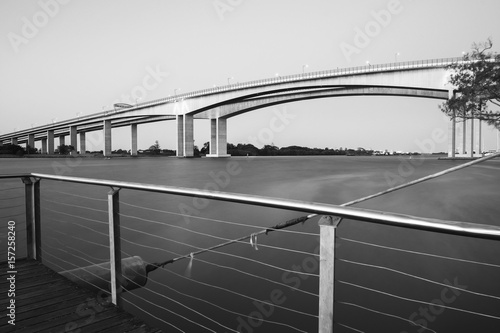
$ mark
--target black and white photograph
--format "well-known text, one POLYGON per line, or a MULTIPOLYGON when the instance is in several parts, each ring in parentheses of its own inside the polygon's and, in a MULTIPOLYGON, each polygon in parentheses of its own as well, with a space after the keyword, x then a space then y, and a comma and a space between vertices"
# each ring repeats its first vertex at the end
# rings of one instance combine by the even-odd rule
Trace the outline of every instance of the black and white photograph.
POLYGON ((0 0, 0 332, 235 333, 500 333, 500 11, 498 0, 0 0))

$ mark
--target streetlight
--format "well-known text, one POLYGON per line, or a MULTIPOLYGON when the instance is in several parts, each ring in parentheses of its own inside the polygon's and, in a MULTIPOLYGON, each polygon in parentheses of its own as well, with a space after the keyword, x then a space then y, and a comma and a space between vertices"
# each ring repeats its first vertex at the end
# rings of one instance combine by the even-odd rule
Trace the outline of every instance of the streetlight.
POLYGON ((371 66, 369 61, 367 60, 366 62, 367 66, 371 66))
POLYGON ((135 99, 136 103, 136 108, 138 105, 138 100, 142 99, 141 98, 137 98, 135 99))
POLYGON ((227 78, 228 84, 229 86, 230 84, 230 80, 235 78, 233 77, 229 77, 227 78))
POLYGON ((401 53, 397 52, 395 54, 395 62, 397 62, 397 58, 400 54, 401 53))
POLYGON ((77 112, 79 113, 76 113, 77 118, 80 119, 81 112, 77 112))
POLYGON ((181 89, 179 88, 175 88, 174 91, 174 96, 177 97, 177 91, 181 89))
POLYGON ((305 68, 308 68, 308 64, 304 64, 302 67, 302 74, 304 74, 305 70, 305 68))

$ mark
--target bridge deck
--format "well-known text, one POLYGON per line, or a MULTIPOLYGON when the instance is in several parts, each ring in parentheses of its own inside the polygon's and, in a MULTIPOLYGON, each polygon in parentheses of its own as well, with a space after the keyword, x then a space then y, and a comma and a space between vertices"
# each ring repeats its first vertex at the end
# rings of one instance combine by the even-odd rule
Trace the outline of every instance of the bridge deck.
POLYGON ((8 295, 9 286, 7 262, 0 263, 0 290, 1 294, 0 301, 0 332, 76 332, 80 331, 85 332, 163 332, 160 330, 152 328, 130 314, 111 304, 96 300, 96 293, 79 287, 67 279, 36 261, 24 259, 16 261, 15 288, 15 309, 15 326, 8 323, 10 319, 6 309, 11 299, 8 295))

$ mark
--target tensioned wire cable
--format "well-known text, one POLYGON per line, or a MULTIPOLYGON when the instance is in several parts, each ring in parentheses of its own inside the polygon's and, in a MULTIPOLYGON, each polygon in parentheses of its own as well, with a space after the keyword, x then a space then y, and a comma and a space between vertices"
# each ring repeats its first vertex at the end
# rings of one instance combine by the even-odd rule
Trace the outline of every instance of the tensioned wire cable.
POLYGON ((335 280, 342 284, 348 285, 362 289, 367 290, 395 298, 417 303, 439 307, 476 315, 479 316, 500 320, 500 317, 492 315, 485 314, 478 312, 457 308, 439 304, 428 302, 418 300, 404 297, 385 292, 371 288, 348 282, 340 280, 335 280))
MULTIPOLYGON (((167 311, 195 324, 208 330, 215 333, 216 332, 179 314, 173 311, 166 308, 153 303, 137 295, 133 295, 144 301, 154 305, 157 307, 167 311)), ((49 245, 45 245, 50 249, 59 251, 72 256, 80 259, 94 265, 95 263, 77 255, 71 253, 63 249, 53 247, 49 245)), ((160 294, 146 287, 145 289, 161 296, 186 308, 207 318, 207 317, 192 309, 166 296, 160 294)), ((78 266, 63 259, 57 257, 50 253, 46 252, 46 253, 55 258, 75 267, 79 268, 78 266)), ((110 282, 105 279, 91 272, 87 271, 86 272, 92 275, 96 278, 107 283, 110 282)), ((105 291, 89 281, 84 281, 97 289, 105 291)), ((52 264, 60 268, 63 268, 55 263, 48 261, 52 264)), ((81 278, 71 272, 67 272, 78 278, 81 278)), ((227 327, 222 325, 221 326, 232 331, 237 332, 227 327)), ((143 312, 149 313, 148 311, 141 309, 143 312)), ((212 321, 218 324, 215 320, 210 320, 212 321)))
MULTIPOLYGON (((161 225, 179 229, 189 232, 202 235, 209 237, 227 241, 231 241, 233 240, 222 237, 213 235, 206 233, 200 232, 187 228, 163 222, 159 221, 152 220, 126 214, 120 213, 120 216, 152 223, 161 224, 161 225)), ((320 256, 317 254, 303 251, 280 247, 272 246, 270 245, 260 244, 261 247, 275 249, 297 253, 302 254, 314 256, 320 256)), ((80 218, 89 221, 108 225, 108 222, 88 218, 84 218, 80 216, 52 209, 44 208, 53 212, 58 213, 76 218, 80 218)), ((72 204, 62 203, 50 200, 44 200, 43 201, 49 202, 62 205, 80 208, 104 213, 108 213, 107 211, 98 209, 90 208, 84 206, 72 204)), ((246 244, 246 242, 241 241, 237 241, 238 243, 242 243, 246 244)), ((317 236, 317 234, 313 234, 307 233, 308 235, 312 235, 317 236)))
MULTIPOLYGON (((276 229, 280 229, 289 227, 299 223, 303 223, 307 220, 319 215, 317 214, 312 214, 308 215, 286 221, 278 224, 273 227, 262 230, 258 232, 229 241, 201 250, 196 251, 179 257, 173 258, 163 262, 155 263, 149 266, 148 267, 148 272, 156 269, 183 259, 191 258, 195 255, 210 251, 211 250, 249 239, 258 235, 265 234, 276 229)), ((354 200, 348 202, 340 205, 342 207, 350 206, 374 198, 411 186, 460 170, 496 157, 500 157, 500 152, 474 160, 421 178, 393 187, 377 193, 354 200)))
MULTIPOLYGON (((293 287, 287 285, 264 277, 253 274, 231 267, 213 263, 209 261, 207 261, 200 259, 196 259, 198 261, 221 268, 232 270, 245 275, 250 276, 254 278, 260 279, 276 284, 281 285, 296 291, 318 297, 318 295, 313 293, 309 292, 293 287)), ((121 239, 126 242, 137 246, 150 248, 162 251, 168 252, 174 255, 180 255, 174 252, 155 247, 143 245, 142 244, 127 240, 125 237, 121 239)), ((63 223, 69 223, 79 227, 85 228, 103 236, 108 237, 108 234, 101 232, 95 230, 89 227, 78 224, 71 222, 63 221, 56 219, 52 220, 63 223)), ((54 230, 55 231, 68 237, 71 237, 78 240, 92 244, 98 244, 98 243, 93 242, 67 234, 63 232, 54 230)), ((91 257, 91 256, 81 251, 74 249, 76 251, 87 256, 91 257)), ((92 257, 95 259, 101 260, 107 260, 103 259, 92 257)), ((59 240, 56 241, 60 244, 63 245, 59 240)), ((72 247, 66 246, 70 249, 72 247)))
MULTIPOLYGON (((165 237, 153 234, 129 227, 121 226, 121 228, 138 233, 144 234, 153 237, 158 238, 182 245, 189 247, 198 249, 200 251, 205 252, 210 251, 222 255, 229 256, 252 262, 269 267, 280 270, 298 274, 302 275, 306 275, 318 277, 320 275, 316 274, 299 271, 290 270, 266 263, 262 261, 257 260, 232 254, 216 251, 214 249, 221 247, 220 245, 216 246, 211 249, 206 249, 198 247, 194 245, 178 241, 165 237)), ((61 212, 56 210, 45 208, 46 209, 53 212, 58 213, 72 217, 81 219, 99 224, 108 225, 108 222, 101 221, 89 218, 85 218, 75 215, 68 213, 61 212)), ((71 222, 65 222, 70 223, 76 226, 82 227, 103 235, 108 235, 103 233, 82 225, 71 222)), ((147 272, 153 271, 154 269, 151 270, 152 265, 148 265, 147 272)), ((90 241, 84 240, 85 241, 91 243, 90 241)))
MULTIPOLYGON (((226 312, 240 316, 252 319, 253 320, 257 320, 287 327, 296 330, 300 332, 306 333, 307 332, 294 327, 284 323, 272 321, 266 319, 254 317, 233 311, 225 308, 206 300, 190 295, 181 292, 176 289, 157 281, 154 279, 148 279, 153 282, 170 290, 178 294, 180 294, 186 297, 200 301, 213 306, 226 312)), ((192 281, 192 279, 179 275, 181 278, 192 281)), ((206 284, 214 288, 220 288, 214 285, 206 284)), ((130 256, 132 254, 122 251, 126 255, 130 256)), ((244 296, 251 300, 255 299, 244 296)), ((241 297, 245 295, 239 294, 241 297)), ((283 309, 289 309, 284 307, 283 309)), ((262 301, 259 302, 263 303, 262 301)))
MULTIPOLYGON (((132 207, 166 214, 170 214, 200 220, 204 220, 213 222, 240 226, 250 228, 255 228, 259 229, 262 228, 261 226, 251 225, 217 219, 203 217, 199 216, 191 215, 169 211, 156 209, 133 204, 125 202, 124 200, 120 200, 120 204, 132 207)), ((62 191, 50 190, 52 192, 92 200, 107 202, 107 199, 98 199, 86 196, 71 193, 62 191)), ((278 231, 288 233, 293 233, 302 235, 319 236, 319 233, 313 233, 281 229, 278 231)), ((67 205, 81 208, 85 208, 87 207, 77 205, 65 204, 67 205)), ((108 212, 103 210, 95 210, 99 211, 108 212)))
POLYGON ((500 300, 500 297, 492 295, 477 292, 462 288, 451 286, 448 284, 435 281, 415 275, 411 274, 387 267, 369 264, 344 259, 336 258, 335 260, 355 265, 362 266, 384 270, 403 275, 430 283, 447 287, 452 289, 456 289, 466 293, 470 293, 479 296, 487 297, 496 299, 500 300))
MULTIPOLYGON (((68 255, 75 257, 88 263, 94 265, 95 263, 85 258, 69 252, 63 249, 59 248, 55 248, 47 244, 45 245, 52 250, 60 251, 68 255)), ((206 318, 206 316, 164 295, 162 295, 149 288, 143 288, 152 292, 170 300, 200 315, 206 318)), ((205 285, 234 293, 238 295, 246 298, 250 300, 257 301, 265 303, 248 296, 241 294, 216 286, 200 282, 205 285)), ((77 267, 79 267, 74 264, 63 259, 57 257, 50 253, 46 253, 51 256, 68 264, 77 267)), ((286 324, 267 320, 262 321, 285 326, 292 328, 294 328, 286 324)), ((103 281, 108 282, 108 281, 99 276, 96 275, 91 272, 87 272, 90 274, 103 281)), ((153 282, 173 290, 173 288, 167 286, 150 278, 153 282)), ((231 311, 204 300, 204 301, 213 305, 219 308, 227 311, 231 311)), ((174 312, 157 305, 150 302, 150 303, 156 306, 178 315, 178 314, 174 312)), ((220 324, 213 320, 209 319, 214 322, 229 330, 234 331, 228 327, 220 324)), ((304 314, 304 313, 288 308, 282 307, 284 309, 304 314)), ((48 262, 60 268, 63 268, 56 264, 51 261, 48 262)), ((133 295, 147 302, 148 301, 141 297, 136 295, 133 295)), ((55 238, 49 237, 55 240, 61 244, 61 242, 55 238)), ((131 256, 126 251, 121 251, 125 254, 131 256)), ((295 328, 294 329, 300 332, 306 332, 295 328)), ((89 284, 97 288, 97 286, 89 282, 89 284)), ((237 314, 242 316, 249 317, 242 314, 237 314)), ((184 317, 179 315, 181 318, 188 319, 184 317)), ((142 309, 140 310, 149 313, 142 309)), ((83 254, 83 252, 76 250, 83 254)), ((66 235, 72 237, 74 236, 68 235, 66 235)), ((200 325, 205 328, 207 327, 200 325)), ((210 332, 211 330, 207 328, 210 332)), ((192 322, 194 321, 188 320, 192 322)))
MULTIPOLYGON (((179 328, 163 319, 159 318, 144 310, 140 308, 136 305, 125 299, 122 300, 133 305, 137 308, 151 316, 161 321, 166 324, 175 328, 181 332, 185 332, 179 328)), ((47 254, 55 258, 68 264, 77 267, 75 268, 80 268, 74 264, 57 257, 48 252, 44 253, 47 254)), ((58 269, 64 270, 64 268, 50 260, 45 257, 44 260, 45 261, 54 266, 60 268, 58 269)), ((94 284, 88 281, 85 282, 91 285, 98 290, 100 290, 104 292, 107 292, 94 284)), ((103 279, 102 277, 98 276, 91 272, 87 272, 89 273, 95 277, 104 281, 109 282, 109 281, 103 279)), ((176 313, 167 309, 164 309, 181 317, 183 317, 176 313)), ((67 273, 71 274, 77 278, 81 278, 80 277, 70 272, 67 273)), ((61 249, 56 249, 59 250, 61 249)))
MULTIPOLYGON (((428 330, 434 333, 438 333, 437 332, 422 325, 405 318, 380 311, 375 310, 367 307, 361 306, 360 305, 348 302, 340 301, 335 300, 334 302, 340 304, 347 305, 359 308, 375 313, 384 315, 390 317, 396 318, 402 320, 411 324, 417 326, 421 327, 423 329, 428 330)), ((341 325, 343 325, 337 322, 335 322, 341 325)), ((350 328, 354 330, 356 329, 350 328)))
POLYGON ((500 265, 496 264, 482 262, 470 260, 451 257, 433 254, 423 252, 408 250, 381 245, 362 241, 352 239, 343 237, 337 237, 337 239, 350 242, 361 244, 369 246, 381 248, 396 251, 414 254, 419 255, 432 257, 449 260, 468 263, 475 264, 500 268, 500 265))

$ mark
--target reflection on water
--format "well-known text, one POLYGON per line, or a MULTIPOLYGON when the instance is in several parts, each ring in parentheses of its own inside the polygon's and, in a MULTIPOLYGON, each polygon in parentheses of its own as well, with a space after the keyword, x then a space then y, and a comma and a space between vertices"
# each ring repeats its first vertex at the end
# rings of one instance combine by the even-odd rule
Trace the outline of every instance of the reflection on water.
MULTIPOLYGON (((261 300, 269 300, 274 290, 283 291, 282 307, 314 315, 318 312, 318 297, 287 288, 291 286, 313 293, 318 293, 317 277, 298 275, 260 264, 262 262, 289 270, 309 269, 318 274, 311 256, 270 248, 265 245, 314 253, 318 245, 318 236, 286 233, 272 233, 258 238, 258 251, 249 244, 238 244, 196 257, 192 264, 191 281, 183 275, 190 260, 176 262, 165 270, 152 272, 147 287, 153 290, 138 290, 126 296, 127 300, 189 332, 199 331, 200 327, 137 298, 144 297, 217 331, 225 331, 221 327, 162 296, 168 296, 231 328, 257 332, 291 332, 290 327, 269 323, 251 325, 249 321, 207 303, 211 302, 241 314, 262 313, 267 320, 284 323, 308 332, 317 331, 317 318, 277 307, 267 308, 234 293, 248 295, 261 300), (238 269, 282 283, 277 284, 243 274, 238 269), (185 296, 187 294, 202 298, 204 302, 185 296), (208 285, 226 288, 228 292, 208 285)), ((387 171, 397 175, 404 160, 394 157, 287 157, 208 159, 149 158, 100 160, 84 159, 75 167, 65 169, 66 175, 187 187, 217 189, 223 191, 335 204, 341 204, 388 188, 387 171), (239 170, 226 178, 221 171, 239 170)), ((354 221, 344 220, 339 228, 336 279, 402 297, 429 302, 450 296, 444 287, 392 271, 388 268, 442 283, 455 283, 479 292, 500 296, 500 268, 492 267, 397 251, 390 248, 429 253, 449 257, 500 264, 498 242, 478 240, 354 221), (389 249, 352 242, 347 239, 382 245, 389 249), (342 260, 364 263, 377 267, 368 267, 342 260)), ((174 196, 123 190, 120 194, 122 219, 123 255, 139 255, 147 261, 162 261, 254 232, 256 228, 240 226, 249 225, 266 227, 301 215, 300 213, 174 196), (205 218, 179 216, 185 212, 205 218), (241 224, 237 226, 220 222, 221 220, 241 224)), ((357 207, 435 218, 500 225, 500 192, 497 187, 500 180, 500 161, 491 161, 361 203, 357 207)), ((44 224, 44 244, 51 247, 46 250, 64 260, 81 265, 107 259, 107 188, 42 180, 42 216, 44 224), (57 250, 69 246, 67 253, 57 250)), ((413 321, 439 332, 470 332, 471 324, 482 332, 493 332, 499 321, 443 308, 435 308, 337 282, 337 301, 355 304, 413 321)), ((336 305, 336 320, 365 332, 417 332, 422 329, 407 322, 343 303, 336 305)), ((448 306, 499 316, 499 300, 459 291, 448 306)), ((29 172, 55 173, 52 159, 2 159, 0 173, 29 172)), ((440 161, 428 158, 423 160, 402 178, 408 181, 460 164, 455 161, 440 161)), ((317 235, 319 230, 316 218, 292 229, 317 235)), ((172 327, 142 314, 156 325, 171 331, 172 327)), ((338 332, 353 332, 340 326, 338 332)), ((136 311, 132 305, 126 304, 127 310, 136 311)), ((70 268, 63 260, 60 267, 70 268)))

